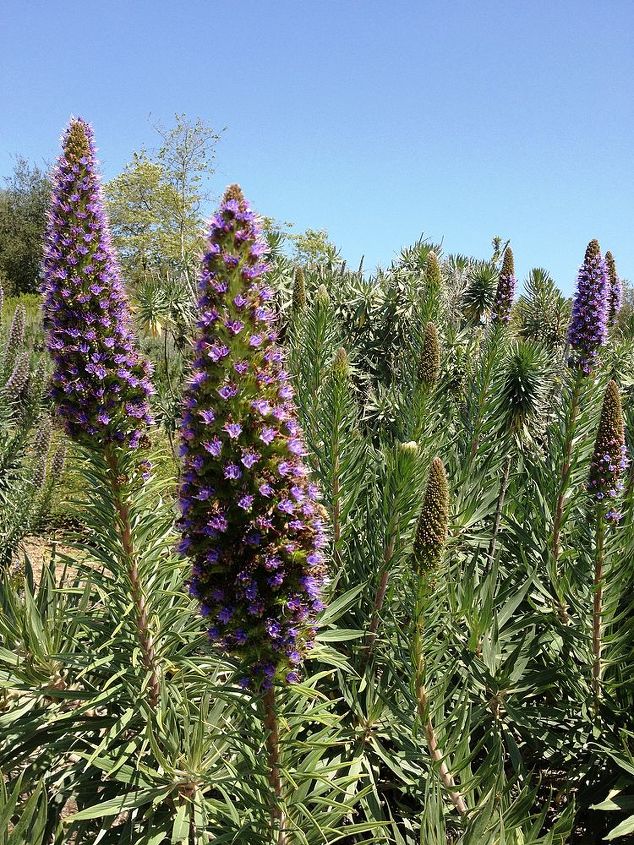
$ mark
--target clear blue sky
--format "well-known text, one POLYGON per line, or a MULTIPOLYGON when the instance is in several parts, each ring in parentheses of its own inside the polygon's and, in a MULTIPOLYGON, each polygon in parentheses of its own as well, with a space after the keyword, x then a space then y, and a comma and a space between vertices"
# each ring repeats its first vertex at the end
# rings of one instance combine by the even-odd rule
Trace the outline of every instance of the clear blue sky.
POLYGON ((54 158, 61 130, 71 113, 93 121, 106 178, 119 171, 133 150, 154 140, 148 116, 168 122, 177 110, 227 129, 219 146, 215 190, 237 180, 260 212, 295 224, 297 228, 326 228, 351 263, 366 255, 366 265, 387 264, 398 249, 423 233, 444 241, 445 250, 487 256, 493 234, 512 238, 520 278, 534 265, 548 267, 564 290, 570 293, 587 241, 594 237, 614 252, 621 275, 634 281, 634 0, 224 0, 2 0, 0 7, 0 176, 8 174, 15 152, 36 160, 54 158))

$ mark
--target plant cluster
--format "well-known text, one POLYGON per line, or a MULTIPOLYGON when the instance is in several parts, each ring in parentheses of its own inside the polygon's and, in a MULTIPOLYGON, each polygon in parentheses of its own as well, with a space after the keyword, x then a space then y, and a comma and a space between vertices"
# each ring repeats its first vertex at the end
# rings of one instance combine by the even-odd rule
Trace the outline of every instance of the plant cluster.
MULTIPOLYGON (((572 304, 560 294, 545 271, 533 269, 518 301, 511 246, 496 237, 488 260, 446 255, 423 237, 372 278, 349 268, 319 240, 305 244, 300 264, 283 252, 273 227, 265 229, 237 186, 228 188, 210 225, 195 291, 185 275, 140 283, 129 301, 125 294, 99 188, 92 131, 83 120, 71 121, 55 171, 44 262, 44 321, 53 368, 50 401, 69 438, 77 491, 69 505, 78 526, 37 570, 23 554, 21 574, 2 572, 0 586, 0 842, 40 845, 242 843, 246 845, 500 845, 571 845, 628 838, 634 831, 633 625, 634 475, 628 457, 634 443, 634 346, 615 260, 590 242, 572 304), (152 409, 166 429, 165 451, 181 446, 179 480, 163 455, 152 409)), ((19 308, 3 332, 0 507, 44 495, 59 475, 37 350, 23 351, 23 314, 19 308)))

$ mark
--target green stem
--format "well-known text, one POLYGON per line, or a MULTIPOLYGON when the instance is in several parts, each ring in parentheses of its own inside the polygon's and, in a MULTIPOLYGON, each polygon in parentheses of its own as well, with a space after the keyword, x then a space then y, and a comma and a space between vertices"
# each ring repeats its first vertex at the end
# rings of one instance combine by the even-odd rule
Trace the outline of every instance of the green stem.
POLYGON ((555 508, 554 515, 552 541, 552 552, 556 570, 561 550, 561 531, 565 498, 570 478, 572 466, 572 450, 578 414, 582 382, 581 374, 577 373, 575 379, 571 400, 570 412, 566 425, 564 448, 564 458, 561 481, 555 508))
POLYGON ((602 665, 601 660, 602 644, 603 581, 605 558, 604 544, 605 540, 605 524, 603 508, 598 508, 595 536, 596 550, 595 558, 593 590, 592 639, 593 660, 592 667, 592 685, 595 713, 597 712, 601 695, 601 685, 602 665))
POLYGON ((138 565, 138 558, 133 542, 130 513, 123 487, 122 477, 115 452, 112 448, 107 448, 105 455, 108 471, 108 476, 117 517, 117 528, 121 541, 135 610, 137 631, 145 668, 149 675, 148 692, 148 703, 152 709, 156 708, 160 694, 160 679, 153 637, 150 628, 147 604, 141 583, 138 565))
POLYGON ((282 785, 280 769, 280 751, 279 728, 275 691, 272 687, 264 693, 262 700, 264 714, 263 721, 267 732, 266 743, 268 770, 268 779, 272 790, 270 815, 272 835, 272 841, 279 845, 289 845, 289 841, 285 827, 285 816, 281 806, 282 792, 282 785))
POLYGON ((392 536, 387 545, 384 552, 383 567, 375 598, 371 620, 365 640, 365 652, 364 656, 363 667, 366 666, 373 652, 380 620, 380 616, 387 590, 390 572, 390 566, 394 551, 396 538, 392 536))
POLYGON ((506 495, 508 489, 510 472, 512 461, 512 457, 509 453, 506 458, 504 464, 503 476, 500 487, 497 503, 492 537, 489 546, 488 555, 487 572, 493 564, 501 521, 502 513, 506 495))
POLYGON ((418 716, 423 727, 429 754, 436 765, 439 777, 452 803, 460 815, 467 815, 468 807, 463 796, 456 788, 455 780, 446 762, 445 756, 440 747, 431 716, 428 693, 425 684, 425 675, 424 656, 422 644, 423 640, 424 618, 424 601, 426 593, 426 582, 423 576, 420 581, 416 600, 412 652, 412 657, 418 716))

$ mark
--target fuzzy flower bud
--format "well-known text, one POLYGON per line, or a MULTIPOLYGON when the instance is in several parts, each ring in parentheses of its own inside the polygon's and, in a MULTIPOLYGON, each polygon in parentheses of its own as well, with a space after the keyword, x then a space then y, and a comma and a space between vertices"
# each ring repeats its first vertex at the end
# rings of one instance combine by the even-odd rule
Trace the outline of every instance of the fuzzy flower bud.
POLYGON ((337 351, 333 359, 332 366, 332 371, 334 375, 342 379, 348 378, 350 371, 350 362, 346 350, 341 346, 337 351))
POLYGON ((130 312, 111 241, 96 164, 92 129, 82 119, 72 119, 64 135, 62 153, 53 174, 53 188, 47 229, 42 288, 49 350, 54 364, 51 393, 69 434, 79 440, 126 444, 132 447, 139 445, 145 425, 150 422, 148 398, 152 390, 149 364, 140 356, 132 330, 130 312))
POLYGON ((585 374, 589 374, 596 362, 599 348, 607 341, 607 329, 609 284, 606 264, 601 255, 599 242, 593 239, 587 247, 584 262, 578 274, 577 287, 568 334, 569 344, 576 356, 576 363, 585 374))
POLYGON ((504 253, 502 268, 497 285, 493 313, 494 322, 508 324, 510 320, 511 310, 516 287, 516 282, 514 266, 514 257, 511 249, 508 245, 504 253))
POLYGON ((433 387, 438 380, 440 373, 440 344, 437 330, 434 323, 428 322, 425 327, 421 355, 418 370, 418 377, 420 382, 427 387, 433 387))
POLYGON ((305 278, 303 269, 299 266, 295 271, 292 298, 292 312, 295 314, 299 314, 304 308, 306 304, 305 278))
POLYGON ((15 355, 24 346, 25 332, 25 309, 23 304, 19 303, 15 309, 8 333, 4 351, 5 362, 12 360, 15 355))
POLYGON ((437 456, 432 462, 425 492, 423 504, 419 518, 414 545, 415 557, 418 572, 422 573, 433 569, 438 565, 448 533, 449 505, 449 493, 447 477, 442 460, 437 456))
POLYGON ((37 431, 33 440, 33 451, 35 455, 47 456, 49 450, 52 432, 51 419, 47 415, 42 421, 37 431))
POLYGON ((322 608, 320 595, 324 574, 323 508, 317 503, 318 489, 309 480, 304 457, 306 450, 297 420, 290 380, 273 326, 272 293, 263 278, 268 268, 263 259, 266 248, 255 216, 237 186, 231 186, 213 218, 199 282, 199 317, 192 376, 186 394, 182 425, 181 550, 194 561, 189 591, 200 601, 211 641, 240 659, 249 674, 240 683, 268 688, 276 677, 297 681, 299 667, 315 636, 315 616, 322 608))
POLYGON ((60 479, 64 468, 66 457, 66 446, 64 442, 61 442, 57 447, 52 457, 50 468, 51 477, 56 480, 60 479))
POLYGON ((330 302, 330 296, 326 287, 324 284, 320 284, 315 294, 315 301, 319 306, 323 307, 327 307, 330 302))
POLYGON ((31 478, 31 482, 35 492, 39 492, 44 485, 46 478, 47 463, 45 455, 38 455, 36 458, 33 471, 31 478))
MULTIPOLYGON (((604 505, 616 499, 623 487, 621 476, 628 464, 625 445, 624 426, 619 389, 615 381, 611 379, 605 392, 590 470, 588 484, 588 489, 596 502, 604 505)), ((607 520, 618 521, 620 514, 611 509, 606 515, 607 520)))
POLYGON ((16 360, 12 371, 5 385, 4 390, 5 394, 10 402, 16 403, 20 401, 23 395, 29 380, 30 372, 30 356, 28 352, 24 352, 19 354, 16 360))
POLYGON ((609 293, 608 318, 608 323, 611 327, 615 324, 620 310, 622 306, 623 294, 623 287, 622 282, 616 271, 616 267, 614 258, 611 252, 607 250, 605 258, 608 273, 609 293))
POLYGON ((425 262, 425 280, 429 286, 437 289, 440 288, 442 279, 440 265, 436 253, 432 250, 430 250, 427 255, 425 262))

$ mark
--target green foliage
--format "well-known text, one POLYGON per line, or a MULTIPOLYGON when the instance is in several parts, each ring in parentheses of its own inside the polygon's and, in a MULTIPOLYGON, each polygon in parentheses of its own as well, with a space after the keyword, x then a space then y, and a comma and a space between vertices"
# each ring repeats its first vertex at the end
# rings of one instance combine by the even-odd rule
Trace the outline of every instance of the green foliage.
MULTIPOLYGON (((286 236, 272 225, 268 232, 281 328, 314 477, 320 485, 330 524, 330 578, 317 640, 301 684, 277 689, 281 790, 274 800, 290 845, 421 845, 572 845, 631 837, 634 787, 633 656, 634 470, 628 468, 620 504, 624 519, 604 533, 601 700, 596 708, 592 695, 594 574, 597 552, 586 484, 606 384, 613 377, 621 388, 627 448, 634 446, 632 336, 621 322, 591 379, 573 374, 563 358, 569 305, 542 271, 532 271, 509 327, 492 327, 489 320, 504 245, 500 238, 491 263, 442 252, 423 237, 374 277, 346 268, 335 253, 291 256, 286 236), (436 567, 421 593, 416 571, 416 538, 429 480, 440 464, 445 470, 436 503, 436 567), (421 382, 419 367, 433 333, 433 377, 421 382), (291 308, 297 265, 302 266, 306 303, 291 308), (552 550, 557 501, 561 502, 558 554, 552 550)), ((0 842, 54 845, 104 843, 271 845, 271 786, 261 700, 233 684, 237 666, 207 645, 205 627, 185 587, 189 565, 174 553, 176 466, 171 448, 178 432, 181 389, 190 354, 193 287, 175 241, 169 262, 162 244, 138 278, 131 297, 142 344, 155 363, 157 428, 150 452, 114 456, 114 466, 102 457, 73 447, 64 483, 49 492, 74 527, 38 569, 21 553, 21 567, 0 576, 0 822, 0 842), (141 483, 139 460, 150 458, 151 477, 141 483)), ((36 303, 23 298, 29 366, 25 404, 4 402, 0 460, 11 457, 3 520, 41 491, 41 455, 47 453, 45 478, 58 480, 51 466, 60 434, 46 450, 46 407, 33 389, 42 339, 36 303)), ((136 267, 158 236, 150 227, 129 255, 136 267)), ((0 362, 5 386, 21 352, 15 343, 0 362)), ((11 331, 15 302, 4 304, 0 351, 11 331)), ((16 538, 35 525, 20 517, 16 538)))

